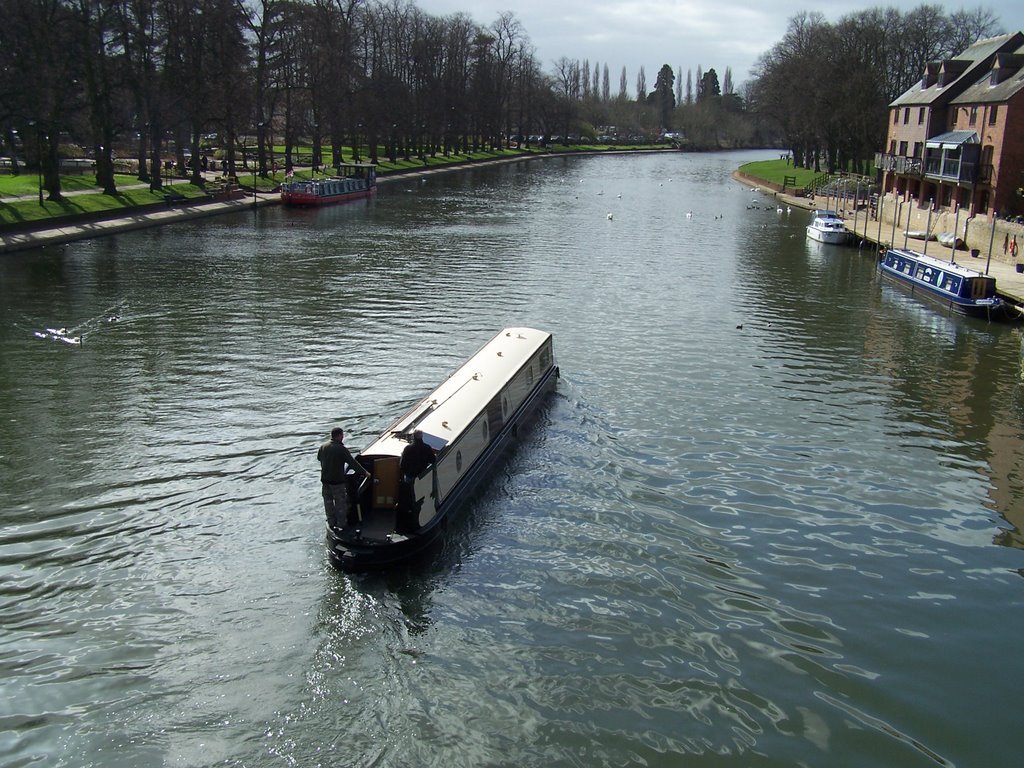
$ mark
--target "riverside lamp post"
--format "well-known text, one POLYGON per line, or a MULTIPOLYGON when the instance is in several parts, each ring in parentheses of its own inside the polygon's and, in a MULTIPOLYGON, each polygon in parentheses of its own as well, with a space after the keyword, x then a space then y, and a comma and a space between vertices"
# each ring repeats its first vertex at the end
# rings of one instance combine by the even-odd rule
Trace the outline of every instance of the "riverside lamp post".
POLYGON ((257 124, 257 145, 255 155, 253 161, 253 204, 254 214, 257 210, 257 188, 256 183, 261 146, 261 142, 264 125, 263 121, 257 124))
POLYGON ((320 149, 319 126, 318 124, 313 124, 313 132, 312 165, 312 176, 315 177, 318 169, 320 157, 320 149))
POLYGON ((40 208, 44 206, 43 191, 42 142, 42 135, 40 132, 40 138, 38 142, 39 149, 38 166, 38 200, 40 208))
POLYGON ((35 129, 37 145, 37 167, 38 189, 38 200, 40 208, 44 206, 43 193, 42 162, 43 164, 42 132, 41 127, 34 121, 29 121, 29 126, 35 129))

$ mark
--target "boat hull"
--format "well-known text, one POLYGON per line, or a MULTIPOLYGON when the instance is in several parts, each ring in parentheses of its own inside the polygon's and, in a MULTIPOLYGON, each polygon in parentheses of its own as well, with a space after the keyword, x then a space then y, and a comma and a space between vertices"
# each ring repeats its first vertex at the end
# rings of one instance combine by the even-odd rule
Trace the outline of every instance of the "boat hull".
POLYGON ((357 505, 344 528, 327 532, 328 555, 334 566, 348 573, 387 569, 417 558, 436 542, 469 495, 484 481, 555 387, 559 372, 552 355, 550 335, 522 328, 537 337, 525 343, 543 342, 520 361, 508 362, 515 350, 499 349, 497 357, 507 356, 501 364, 516 366, 502 374, 488 369, 486 355, 508 330, 497 336, 441 386, 410 409, 359 455, 358 461, 371 470, 374 481, 352 495, 357 505), (428 444, 446 428, 461 420, 465 425, 438 449, 435 465, 414 481, 408 493, 416 508, 412 513, 403 512, 398 505, 387 504, 392 491, 386 490, 388 466, 397 466, 396 438, 404 439, 414 430, 425 431, 428 444), (406 515, 411 513, 415 522, 410 533, 406 515), (475 371, 460 385, 460 373, 475 371), (488 388, 481 397, 468 390, 488 388), (481 441, 481 426, 488 437, 481 441), (486 425, 501 426, 489 432, 486 425), (383 509, 375 501, 385 499, 383 509))
POLYGON ((808 226, 807 231, 808 238, 821 243, 839 245, 844 244, 849 240, 849 235, 847 231, 824 230, 808 226))
POLYGON ((320 196, 308 193, 294 192, 282 192, 281 197, 283 205, 294 207, 311 207, 326 206, 350 202, 374 196, 376 189, 371 189, 336 195, 328 195, 320 196))

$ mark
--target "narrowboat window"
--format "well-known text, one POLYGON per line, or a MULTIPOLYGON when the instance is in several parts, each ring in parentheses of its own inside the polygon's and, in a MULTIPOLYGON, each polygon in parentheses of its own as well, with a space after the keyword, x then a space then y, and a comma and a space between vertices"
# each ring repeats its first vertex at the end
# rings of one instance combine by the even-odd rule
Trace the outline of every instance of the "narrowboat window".
POLYGON ((482 437, 484 441, 488 441, 488 424, 486 420, 482 420, 482 437))
POLYGON ((532 365, 530 365, 528 369, 528 383, 532 386, 534 382, 534 374, 532 365))
POLYGON ((507 396, 503 394, 501 399, 501 403, 502 415, 503 420, 507 419, 508 415, 509 407, 507 396))
POLYGON ((541 366, 545 369, 549 368, 550 360, 550 350, 546 347, 542 350, 541 357, 541 366))
POLYGON ((458 450, 456 454, 456 466, 457 472, 461 473, 462 465, 462 457, 461 450, 458 450))

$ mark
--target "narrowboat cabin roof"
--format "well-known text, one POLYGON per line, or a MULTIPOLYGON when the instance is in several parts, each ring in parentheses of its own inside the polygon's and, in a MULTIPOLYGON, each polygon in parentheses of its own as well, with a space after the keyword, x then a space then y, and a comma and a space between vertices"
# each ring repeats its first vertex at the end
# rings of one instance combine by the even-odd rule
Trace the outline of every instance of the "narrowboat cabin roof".
MULTIPOLYGON (((487 343, 433 392, 429 400, 421 402, 395 422, 388 430, 359 454, 369 458, 381 456, 400 456, 410 439, 414 429, 423 430, 425 441, 439 452, 466 430, 523 365, 523 361, 535 353, 551 337, 550 333, 530 328, 518 327, 505 329, 487 343)), ((532 371, 531 378, 538 376, 542 371, 532 371)))
POLYGON ((952 274, 967 278, 983 278, 995 282, 995 278, 981 273, 976 270, 963 266, 957 263, 937 258, 910 249, 890 248, 888 252, 934 269, 940 270, 948 274, 952 274))

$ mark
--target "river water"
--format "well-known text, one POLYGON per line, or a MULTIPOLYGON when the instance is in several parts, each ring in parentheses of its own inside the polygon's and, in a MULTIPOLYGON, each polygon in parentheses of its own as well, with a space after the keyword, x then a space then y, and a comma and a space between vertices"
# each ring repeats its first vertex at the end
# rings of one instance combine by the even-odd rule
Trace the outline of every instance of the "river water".
POLYGON ((949 317, 879 280, 869 253, 805 242, 806 211, 789 211, 729 178, 737 165, 775 152, 558 158, 384 183, 376 200, 317 211, 267 209, 1 258, 0 267, 0 764, 90 767, 309 766, 1007 766, 1019 763, 1023 610, 1024 407, 1020 328, 949 317), (351 577, 332 570, 325 556, 315 448, 338 423, 358 449, 501 328, 524 324, 553 331, 562 379, 533 428, 461 515, 430 559, 392 574, 351 577), (80 347, 40 338, 32 331, 63 325, 84 338, 80 347))

